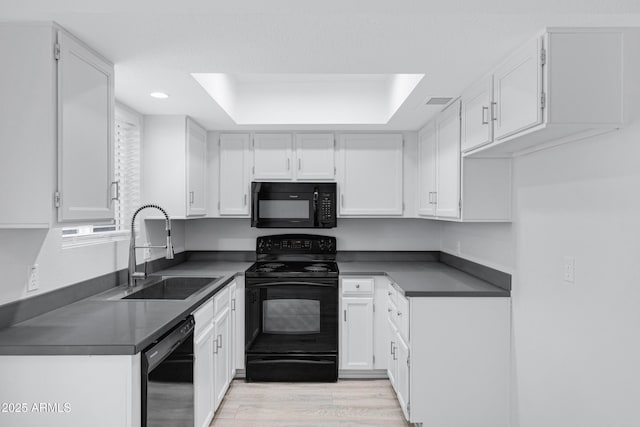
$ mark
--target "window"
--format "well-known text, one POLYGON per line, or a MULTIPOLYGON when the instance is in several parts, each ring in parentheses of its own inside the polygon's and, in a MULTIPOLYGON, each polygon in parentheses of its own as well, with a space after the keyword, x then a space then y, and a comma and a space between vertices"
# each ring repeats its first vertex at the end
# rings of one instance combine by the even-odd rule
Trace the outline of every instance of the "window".
POLYGON ((115 180, 118 184, 118 198, 115 205, 115 225, 118 230, 130 230, 130 221, 135 209, 140 205, 140 167, 141 161, 140 157, 141 149, 141 118, 125 110, 116 109, 116 119, 114 172, 115 180))
POLYGON ((110 224, 92 224, 62 228, 63 247, 70 247, 123 239, 129 237, 130 220, 134 210, 140 203, 140 165, 142 117, 137 113, 119 104, 116 104, 115 117, 115 134, 113 168, 114 179, 117 183, 117 198, 114 202, 114 221, 110 224))

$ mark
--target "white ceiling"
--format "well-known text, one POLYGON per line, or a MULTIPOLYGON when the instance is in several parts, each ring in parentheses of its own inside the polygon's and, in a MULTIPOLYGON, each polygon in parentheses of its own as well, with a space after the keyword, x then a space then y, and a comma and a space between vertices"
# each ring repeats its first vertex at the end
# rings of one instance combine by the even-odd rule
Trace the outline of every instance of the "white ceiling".
POLYGON ((273 129, 305 129, 416 130, 440 108, 422 105, 430 96, 456 96, 509 52, 545 26, 640 26, 640 2, 636 0, 451 0, 447 1, 411 0, 229 0, 224 2, 211 0, 189 0, 182 2, 163 0, 82 0, 0 0, 0 21, 27 20, 31 21, 54 20, 116 63, 116 98, 143 114, 188 114, 210 130, 273 129), (353 125, 237 125, 192 77, 191 73, 264 74, 334 74, 426 74, 424 78, 387 124, 353 125), (148 93, 161 90, 172 95, 166 100, 151 99, 148 93))

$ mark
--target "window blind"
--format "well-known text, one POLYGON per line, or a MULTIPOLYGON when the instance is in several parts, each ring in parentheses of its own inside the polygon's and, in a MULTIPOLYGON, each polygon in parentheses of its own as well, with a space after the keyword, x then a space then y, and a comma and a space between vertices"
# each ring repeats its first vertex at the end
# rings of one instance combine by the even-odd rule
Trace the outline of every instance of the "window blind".
POLYGON ((140 134, 140 121, 130 114, 119 114, 116 110, 116 117, 114 173, 115 179, 118 183, 118 199, 115 203, 115 221, 117 230, 125 230, 130 228, 130 220, 134 211, 140 203, 141 183, 140 163, 141 147, 140 134))

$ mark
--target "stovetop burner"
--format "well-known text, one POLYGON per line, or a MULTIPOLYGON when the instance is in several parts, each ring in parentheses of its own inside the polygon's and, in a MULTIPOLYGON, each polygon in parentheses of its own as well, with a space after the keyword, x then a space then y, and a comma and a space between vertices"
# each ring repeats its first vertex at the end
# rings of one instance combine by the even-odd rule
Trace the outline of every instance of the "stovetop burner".
POLYGON ((250 277, 263 276, 267 275, 271 276, 304 275, 315 275, 332 276, 338 274, 338 267, 336 262, 323 262, 321 263, 313 261, 285 261, 276 263, 272 262, 262 262, 258 261, 249 268, 245 273, 250 277))
POLYGON ((305 266, 304 269, 305 270, 313 272, 318 272, 329 271, 329 270, 328 266, 318 265, 313 265, 309 266, 305 266))
POLYGON ((274 278, 291 276, 304 277, 302 276, 334 278, 338 276, 338 267, 336 261, 336 249, 335 238, 326 236, 295 234, 263 236, 258 237, 256 244, 256 250, 257 262, 246 271, 246 277, 267 277, 274 278))

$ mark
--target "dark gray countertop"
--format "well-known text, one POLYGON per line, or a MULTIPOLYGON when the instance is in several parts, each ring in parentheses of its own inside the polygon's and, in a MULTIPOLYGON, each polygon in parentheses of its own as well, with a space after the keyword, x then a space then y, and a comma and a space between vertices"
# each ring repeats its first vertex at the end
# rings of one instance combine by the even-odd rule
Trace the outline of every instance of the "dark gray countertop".
POLYGON ((158 272, 153 275, 175 275, 209 277, 220 277, 220 279, 185 300, 106 300, 104 296, 114 294, 122 291, 121 287, 112 289, 104 293, 68 305, 14 325, 0 331, 0 355, 43 355, 47 354, 78 355, 96 355, 135 354, 141 351, 187 316, 235 277, 237 273, 245 270, 252 264, 247 262, 191 262, 158 272))
MULTIPOLYGON (((153 274, 160 275, 205 277, 222 277, 216 282, 184 300, 109 300, 104 297, 122 292, 122 287, 114 288, 95 296, 81 300, 14 325, 0 331, 0 355, 45 355, 49 354, 68 355, 95 355, 136 354, 173 327, 235 277, 237 273, 245 271, 253 262, 238 262, 198 260, 183 263, 153 274)), ((340 275, 387 275, 407 297, 469 296, 476 297, 508 297, 510 292, 442 263, 430 261, 352 261, 339 263, 340 275)))
POLYGON ((339 262, 340 275, 387 275, 395 283, 395 287, 407 297, 510 297, 510 292, 440 262, 365 261, 357 261, 353 262, 339 262))

